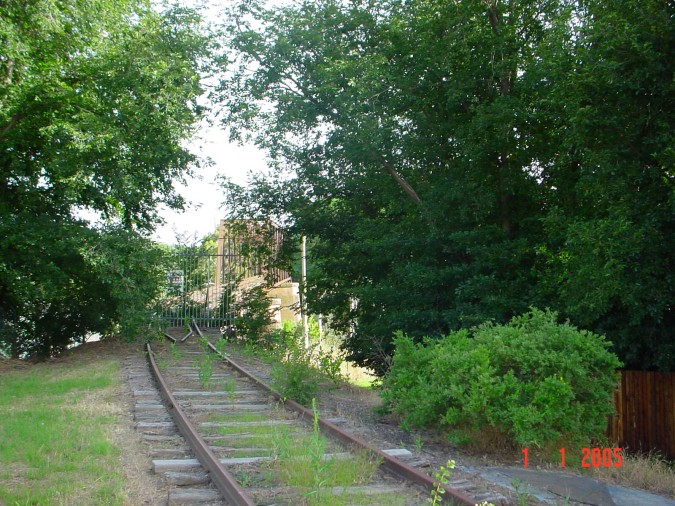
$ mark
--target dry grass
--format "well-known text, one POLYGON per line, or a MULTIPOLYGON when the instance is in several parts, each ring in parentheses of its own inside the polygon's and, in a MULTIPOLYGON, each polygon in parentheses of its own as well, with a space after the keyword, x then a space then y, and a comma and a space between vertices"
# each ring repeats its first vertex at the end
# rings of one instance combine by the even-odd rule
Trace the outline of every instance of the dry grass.
POLYGON ((358 366, 350 362, 345 361, 341 365, 340 372, 350 383, 359 386, 369 386, 377 381, 377 377, 372 374, 369 370, 358 366))
POLYGON ((621 468, 594 468, 591 474, 594 478, 611 483, 627 487, 637 488, 668 497, 675 498, 675 468, 662 458, 654 454, 633 456, 625 455, 621 468))
POLYGON ((12 359, 0 359, 0 374, 4 374, 20 370, 25 370, 30 368, 31 364, 27 362, 22 360, 12 359))
POLYGON ((86 395, 84 399, 78 402, 78 408, 84 415, 112 416, 117 422, 107 426, 107 437, 120 451, 118 459, 119 467, 124 483, 123 493, 124 497, 123 502, 124 506, 147 505, 166 505, 166 489, 162 478, 151 472, 151 459, 149 455, 149 447, 137 431, 133 429, 133 421, 130 416, 131 407, 127 401, 129 397, 122 378, 113 395, 105 398, 91 394, 86 395))

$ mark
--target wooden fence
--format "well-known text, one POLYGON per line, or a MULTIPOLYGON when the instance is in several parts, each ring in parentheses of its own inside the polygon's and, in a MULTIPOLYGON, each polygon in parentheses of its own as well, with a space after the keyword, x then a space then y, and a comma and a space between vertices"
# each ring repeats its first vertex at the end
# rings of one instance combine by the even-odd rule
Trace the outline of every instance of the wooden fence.
POLYGON ((609 439, 630 452, 655 450, 669 459, 675 459, 675 373, 664 373, 640 371, 621 371, 621 385, 615 396, 616 415, 610 420, 607 432, 609 439))

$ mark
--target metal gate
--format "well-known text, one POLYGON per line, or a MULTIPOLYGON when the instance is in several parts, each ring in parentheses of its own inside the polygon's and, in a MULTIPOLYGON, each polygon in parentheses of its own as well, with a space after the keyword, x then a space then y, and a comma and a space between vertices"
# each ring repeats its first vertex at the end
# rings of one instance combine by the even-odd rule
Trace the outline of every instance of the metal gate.
POLYGON ((201 326, 220 327, 232 324, 237 312, 236 306, 238 300, 246 289, 259 285, 273 286, 290 280, 289 273, 277 267, 277 257, 284 238, 281 230, 269 224, 262 225, 252 222, 234 222, 222 220, 219 227, 216 253, 204 251, 201 247, 186 247, 168 256, 166 262, 166 285, 164 293, 159 302, 158 312, 169 326, 183 326, 192 318, 201 326))

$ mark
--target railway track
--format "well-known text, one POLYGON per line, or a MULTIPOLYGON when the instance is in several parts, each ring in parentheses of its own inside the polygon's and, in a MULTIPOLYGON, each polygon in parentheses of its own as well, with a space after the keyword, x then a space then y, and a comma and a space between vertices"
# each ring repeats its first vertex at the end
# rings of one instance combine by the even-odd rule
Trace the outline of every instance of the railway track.
MULTIPOLYGON (((138 429, 151 444, 154 472, 163 474, 170 486, 168 504, 293 505, 364 505, 413 506, 429 503, 430 494, 440 486, 425 473, 401 460, 411 453, 403 449, 377 449, 341 429, 338 420, 324 419, 318 413, 281 396, 228 357, 222 356, 195 325, 185 339, 167 335, 170 342, 147 345, 144 358, 140 356, 127 358, 127 369, 135 400, 135 416, 138 429)), ((470 496, 446 485, 441 485, 444 504, 472 505, 485 500, 497 502, 504 497, 488 493, 470 496)))

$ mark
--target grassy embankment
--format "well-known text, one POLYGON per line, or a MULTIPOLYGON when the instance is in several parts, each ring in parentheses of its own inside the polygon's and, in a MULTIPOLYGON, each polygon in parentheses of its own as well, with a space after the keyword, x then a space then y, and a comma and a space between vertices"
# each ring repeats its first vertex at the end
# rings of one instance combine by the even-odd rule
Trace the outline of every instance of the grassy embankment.
POLYGON ((120 469, 119 458, 120 450, 110 441, 110 432, 117 421, 116 405, 113 400, 119 379, 118 362, 109 359, 74 365, 72 361, 40 364, 18 369, 6 369, 0 373, 0 504, 17 505, 106 504, 104 505, 124 504, 124 480, 120 469))

